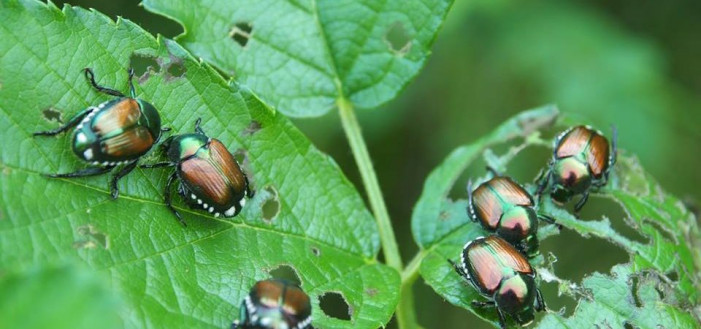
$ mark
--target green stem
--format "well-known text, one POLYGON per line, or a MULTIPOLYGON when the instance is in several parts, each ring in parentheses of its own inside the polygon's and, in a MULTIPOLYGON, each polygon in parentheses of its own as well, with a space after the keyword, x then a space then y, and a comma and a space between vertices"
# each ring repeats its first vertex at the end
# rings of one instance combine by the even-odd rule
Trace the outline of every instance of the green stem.
MULTIPOLYGON (((356 117, 352 103, 344 98, 338 98, 337 103, 343 127, 362 178, 369 202, 377 223, 384 256, 387 264, 401 273, 403 267, 401 258, 392 226, 366 144, 362 136, 361 129, 356 117)), ((400 300, 396 309, 396 318, 400 329, 413 329, 418 327, 413 302, 413 293, 410 285, 406 286, 402 285, 400 289, 400 300)))
POLYGON ((414 257, 409 263, 401 274, 401 279, 402 285, 412 285, 417 278, 419 273, 419 269, 421 262, 425 256, 425 251, 421 251, 414 256, 414 257))
POLYGON ((402 271, 402 263, 395 237, 390 220, 372 163, 356 117, 353 106, 347 99, 339 98, 337 102, 343 127, 349 142, 350 146, 358 167, 368 196, 369 202, 377 222, 384 256, 388 265, 400 272, 402 271))
POLYGON ((411 260, 401 274, 400 299, 396 314, 397 321, 399 328, 408 329, 420 328, 414 311, 413 284, 418 277, 420 264, 425 255, 423 251, 421 251, 411 260))

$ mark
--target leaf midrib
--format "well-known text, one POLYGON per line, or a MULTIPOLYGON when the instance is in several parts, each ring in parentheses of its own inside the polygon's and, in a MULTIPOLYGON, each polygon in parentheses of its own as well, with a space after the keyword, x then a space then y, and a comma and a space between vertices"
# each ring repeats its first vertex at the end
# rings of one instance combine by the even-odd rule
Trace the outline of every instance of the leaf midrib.
MULTIPOLYGON (((365 258, 362 254, 356 254, 352 252, 333 245, 321 240, 314 239, 308 236, 303 235, 291 232, 284 232, 261 226, 250 225, 242 221, 240 223, 219 218, 207 217, 207 220, 213 220, 231 226, 208 236, 200 237, 196 239, 160 252, 137 259, 126 262, 113 264, 107 267, 119 265, 125 263, 133 262, 155 256, 172 249, 176 249, 213 236, 231 229, 238 228, 255 230, 278 235, 285 237, 294 237, 311 243, 325 246, 328 248, 355 258, 361 260, 368 265, 376 264, 378 260, 365 258)), ((137 197, 127 194, 120 194, 119 198, 130 201, 140 203, 164 206, 162 203, 147 199, 137 197)), ((103 193, 109 195, 109 191, 89 185, 79 183, 78 181, 69 179, 57 179, 55 180, 103 193)), ((15 171, 39 175, 39 173, 34 171, 1 163, 2 165, 15 171)), ((189 208, 184 208, 180 206, 174 205, 180 212, 187 213, 192 215, 202 217, 201 213, 196 212, 189 208)), ((20 228, 25 228, 44 223, 48 221, 41 221, 32 223, 20 228)), ((91 207, 92 209, 109 203, 107 202, 101 202, 96 205, 91 207)), ((10 230, 2 230, 0 233, 8 232, 21 227, 14 227, 10 230)))

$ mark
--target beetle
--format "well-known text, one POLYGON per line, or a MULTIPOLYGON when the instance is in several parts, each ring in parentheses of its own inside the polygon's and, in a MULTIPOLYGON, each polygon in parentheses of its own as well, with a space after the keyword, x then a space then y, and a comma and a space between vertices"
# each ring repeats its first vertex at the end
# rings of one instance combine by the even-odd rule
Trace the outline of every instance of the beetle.
POLYGON ((239 319, 233 322, 231 329, 304 329, 311 328, 311 305, 309 296, 298 286, 290 282, 276 279, 257 281, 241 304, 239 319))
POLYGON ((519 325, 524 326, 533 322, 535 311, 546 311, 546 306, 541 293, 536 284, 536 272, 526 258, 510 244, 505 240, 495 235, 484 237, 479 237, 466 243, 462 250, 460 265, 456 264, 452 261, 448 260, 458 274, 469 282, 480 294, 489 300, 485 302, 477 301, 472 302, 473 307, 495 307, 501 328, 506 328, 506 315, 514 319, 519 325))
POLYGON ((93 166, 72 173, 50 174, 44 175, 53 178, 71 178, 100 175, 108 172, 120 165, 126 165, 111 179, 111 197, 117 199, 119 192, 117 185, 119 180, 135 168, 139 159, 148 152, 160 139, 162 133, 170 128, 161 129, 161 121, 159 113, 153 105, 136 97, 133 81, 134 71, 130 68, 129 75, 130 96, 128 97, 119 91, 98 85, 95 81, 94 75, 91 69, 85 67, 84 72, 86 78, 93 88, 100 92, 118 97, 95 106, 91 106, 74 116, 64 125, 54 130, 37 132, 32 136, 54 136, 75 127, 72 143, 72 149, 77 157, 93 166))
POLYGON ((552 199, 559 203, 566 203, 576 195, 581 194, 581 198, 576 204, 574 209, 577 214, 587 201, 591 189, 603 187, 607 184, 610 172, 616 162, 617 156, 617 129, 613 127, 611 148, 609 142, 603 134, 589 126, 580 125, 570 128, 559 135, 554 142, 553 156, 547 168, 537 180, 539 185, 536 194, 538 196, 542 195, 548 187, 552 199))
POLYGON ((532 197, 523 187, 507 176, 502 176, 492 169, 488 168, 493 174, 493 178, 479 185, 476 189, 472 190, 472 181, 468 181, 467 189, 468 199, 467 214, 472 221, 479 222, 484 229, 498 235, 513 245, 518 250, 528 257, 537 256, 539 243, 537 237, 538 225, 538 219, 553 224, 555 220, 548 216, 536 213, 535 204, 532 197))
POLYGON ((234 217, 242 210, 246 201, 245 197, 251 198, 254 193, 250 188, 248 179, 233 156, 219 140, 207 136, 200 126, 202 118, 197 118, 194 133, 171 136, 161 144, 166 153, 169 161, 141 166, 143 168, 176 167, 175 171, 169 176, 164 193, 164 200, 166 205, 181 223, 186 226, 185 222, 179 212, 172 206, 171 195, 171 186, 177 178, 180 182, 178 192, 191 208, 202 208, 215 216, 234 217))

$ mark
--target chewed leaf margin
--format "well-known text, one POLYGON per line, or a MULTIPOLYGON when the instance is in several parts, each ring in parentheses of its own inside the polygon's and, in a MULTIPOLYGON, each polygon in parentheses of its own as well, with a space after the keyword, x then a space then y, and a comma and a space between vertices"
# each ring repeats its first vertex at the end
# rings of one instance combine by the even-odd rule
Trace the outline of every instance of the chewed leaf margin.
MULTIPOLYGON (((699 232, 694 215, 687 210, 679 200, 668 194, 642 169, 634 157, 621 155, 611 182, 596 195, 612 199, 622 206, 628 218, 579 219, 556 205, 546 196, 541 200, 540 211, 555 218, 557 222, 585 237, 594 236, 608 240, 624 249, 630 256, 630 263, 615 265, 610 274, 595 273, 585 277, 581 285, 558 278, 542 256, 531 260, 544 275, 540 276, 544 280, 560 282, 560 293, 569 295, 579 301, 574 314, 567 318, 552 310, 534 327, 539 328, 559 328, 563 326, 575 328, 589 328, 593 324, 647 328, 661 325, 666 327, 693 328, 698 320, 693 310, 699 303, 699 232), (618 233, 611 226, 611 220, 623 221, 649 239, 648 243, 633 241, 618 233), (664 287, 665 296, 654 298, 649 295, 650 286, 664 287), (640 284, 634 289, 631 281, 640 279, 640 284), (604 286, 622 293, 607 293, 604 286), (635 297, 643 301, 641 305, 635 305, 635 297)), ((429 176, 412 218, 413 233, 422 250, 419 272, 426 282, 440 295, 453 304, 467 309, 498 327, 495 310, 474 308, 470 302, 484 299, 456 273, 447 260, 456 261, 464 244, 477 237, 489 234, 478 225, 470 223, 465 214, 466 199, 450 199, 447 195, 464 169, 481 155, 488 162, 504 160, 494 165, 505 168, 510 157, 497 157, 491 151, 483 152, 493 145, 506 142, 508 138, 495 138, 504 127, 510 125, 511 119, 487 136, 472 144, 463 146, 452 152, 429 176)), ((522 135, 525 145, 552 145, 535 134, 522 135)), ((539 230, 539 238, 542 240, 558 232, 548 225, 539 230)), ((535 113, 531 110, 515 118, 535 113)), ((526 184, 532 192, 535 186, 526 184)))

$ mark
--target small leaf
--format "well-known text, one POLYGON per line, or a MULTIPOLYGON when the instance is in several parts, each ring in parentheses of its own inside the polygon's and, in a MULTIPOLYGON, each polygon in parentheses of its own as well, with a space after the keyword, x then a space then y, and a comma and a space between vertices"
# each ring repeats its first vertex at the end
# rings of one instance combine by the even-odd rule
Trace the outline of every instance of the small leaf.
POLYGON ((117 297, 110 293, 107 283, 100 279, 98 275, 91 270, 68 266, 36 268, 26 271, 0 274, 0 322, 0 328, 46 329, 66 329, 121 328, 119 313, 124 308, 117 297))
POLYGON ((394 98, 423 66, 430 52, 430 48, 453 0, 342 0, 268 1, 252 0, 195 2, 179 0, 144 0, 145 9, 177 20, 186 31, 176 39, 193 53, 236 78, 286 115, 301 117, 320 116, 334 107, 338 99, 348 99, 358 108, 374 108, 394 98))
MULTIPOLYGON (((535 328, 585 328, 629 325, 635 328, 692 328, 696 320, 689 312, 699 302, 698 249, 699 233, 695 218, 678 199, 666 194, 654 180, 644 172, 635 158, 621 155, 617 164, 611 182, 604 188, 597 192, 598 196, 612 199, 621 205, 628 218, 617 218, 650 239, 649 243, 633 241, 614 230, 609 219, 578 219, 565 210, 554 205, 548 197, 544 198, 539 211, 551 216, 567 230, 572 230, 586 237, 593 236, 609 240, 630 254, 631 263, 614 266, 610 275, 596 273, 584 279, 581 285, 557 278, 550 268, 539 268, 541 279, 561 282, 560 291, 578 299, 579 304, 574 314, 569 319, 551 310, 535 328), (662 298, 653 290, 664 291, 662 298), (637 286, 631 283, 638 280, 637 286)), ((525 117, 539 117, 550 123, 557 112, 544 110, 525 112, 506 122, 489 135, 472 144, 455 149, 428 177, 422 195, 414 210, 412 225, 414 236, 422 249, 421 275, 434 290, 453 304, 465 308, 498 327, 496 312, 491 308, 475 309, 470 302, 485 299, 454 271, 446 259, 456 260, 465 243, 479 236, 489 235, 478 224, 470 222, 466 214, 467 200, 450 200, 448 193, 467 166, 482 155, 488 163, 500 169, 508 163, 499 162, 510 157, 499 157, 486 148, 518 136, 524 137, 526 146, 550 144, 540 140, 537 134, 530 135, 516 124, 525 117)), ((538 232, 542 240, 558 232, 552 225, 545 225, 538 232)), ((536 265, 544 265, 543 256, 531 260, 536 265)), ((541 252, 551 252, 557 257, 557 250, 541 252)))
MULTIPOLYGON (((254 95, 229 83, 210 67, 199 62, 173 41, 153 37, 126 19, 115 22, 96 12, 67 6, 61 11, 53 5, 27 0, 2 0, 0 14, 0 130, 3 138, 0 165, 0 269, 41 265, 59 259, 76 259, 110 276, 114 288, 123 295, 129 311, 122 313, 126 327, 191 328, 227 328, 238 315, 239 305, 255 281, 271 277, 269 272, 283 265, 290 266, 313 301, 313 324, 321 328, 376 328, 388 322, 398 301, 399 276, 395 270, 378 263, 379 241, 376 224, 356 191, 329 157, 318 151, 286 118, 273 112, 254 95), (56 128, 60 123, 46 120, 43 111, 48 108, 60 112, 64 122, 82 109, 111 99, 91 88, 80 71, 87 66, 93 69, 98 83, 121 90, 127 89, 127 69, 133 56, 146 58, 160 68, 149 70, 138 79, 137 94, 159 109, 164 126, 173 128, 172 134, 191 132, 198 117, 207 134, 222 141, 232 152, 239 153, 255 189, 261 190, 235 219, 216 219, 202 211, 188 208, 175 193, 175 205, 189 225, 184 229, 163 204, 163 191, 170 169, 138 169, 120 181, 120 199, 112 201, 107 188, 110 175, 76 179, 47 179, 39 173, 71 172, 86 166, 72 154, 70 133, 53 138, 31 136, 32 132, 56 128), (329 292, 340 293, 352 310, 350 321, 327 317, 320 307, 319 297, 329 292)), ((159 161, 156 151, 142 159, 144 163, 159 161)))

